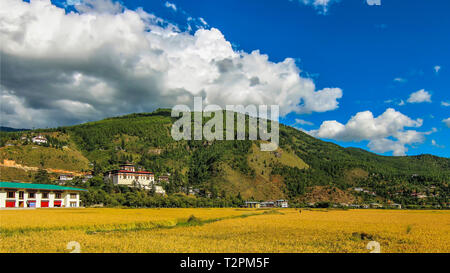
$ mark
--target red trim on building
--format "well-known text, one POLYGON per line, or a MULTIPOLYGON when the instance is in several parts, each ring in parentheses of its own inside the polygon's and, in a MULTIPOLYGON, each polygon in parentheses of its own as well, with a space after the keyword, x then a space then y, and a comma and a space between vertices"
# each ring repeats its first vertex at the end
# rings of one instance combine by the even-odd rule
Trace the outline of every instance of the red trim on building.
POLYGON ((41 201, 41 207, 49 207, 49 201, 41 201))
POLYGON ((115 171, 111 171, 111 174, 123 173, 138 174, 150 174, 154 175, 153 174, 152 172, 142 171, 135 171, 119 170, 113 170, 115 171))
POLYGON ((15 201, 6 201, 6 207, 15 207, 15 201))
POLYGON ((36 207, 36 201, 34 200, 28 200, 27 203, 28 207, 34 207, 32 208, 36 207))

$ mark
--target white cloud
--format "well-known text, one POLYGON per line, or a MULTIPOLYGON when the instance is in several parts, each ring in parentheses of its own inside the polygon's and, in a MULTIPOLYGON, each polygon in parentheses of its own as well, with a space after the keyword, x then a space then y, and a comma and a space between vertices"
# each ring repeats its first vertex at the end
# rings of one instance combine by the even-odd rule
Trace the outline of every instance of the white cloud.
POLYGON ((384 113, 377 117, 373 116, 372 112, 368 111, 360 112, 355 115, 345 124, 335 121, 324 121, 319 129, 307 132, 316 137, 341 141, 355 141, 357 142, 365 140, 369 141, 368 146, 372 151, 383 153, 390 151, 395 155, 405 155, 408 149, 405 145, 409 145, 423 142, 425 138, 424 136, 433 132, 420 132, 413 130, 405 130, 406 127, 421 127, 423 122, 422 119, 414 120, 399 112, 389 107, 384 113))
MULTIPOLYGON (((327 13, 329 8, 332 4, 340 2, 342 0, 297 0, 302 4, 312 6, 322 14, 326 14, 327 13)), ((381 0, 366 0, 366 3, 371 6, 376 5, 381 5, 381 0)))
POLYGON ((446 125, 446 126, 450 128, 450 117, 448 118, 443 120, 443 121, 446 125))
POLYGON ((394 79, 394 82, 398 82, 403 83, 407 82, 407 79, 398 77, 394 79))
MULTIPOLYGON (((16 105, 3 122, 11 126, 57 126, 134 112, 151 111, 159 107, 171 107, 176 104, 191 104, 193 95, 203 95, 206 104, 217 104, 223 106, 229 104, 278 104, 282 115, 292 112, 300 113, 323 112, 338 108, 338 99, 342 97, 342 90, 338 88, 325 88, 317 91, 313 80, 300 76, 300 70, 291 57, 277 63, 270 61, 269 56, 256 50, 251 52, 235 51, 218 28, 198 29, 194 34, 179 31, 177 27, 154 15, 139 9, 135 11, 129 10, 116 3, 104 1, 91 1, 75 6, 81 13, 68 13, 46 1, 33 1, 29 3, 16 0, 2 0, 3 7, 0 11, 0 30, 2 76, 0 80, 1 95, 8 97, 8 103, 16 105), (20 111, 34 114, 22 116, 20 111)), ((0 110, 0 117, 4 114, 3 106, 0 110)))
POLYGON ((165 7, 169 8, 175 11, 177 11, 177 8, 175 4, 173 3, 171 3, 167 1, 165 3, 165 7))
POLYGON ((432 146, 434 146, 438 148, 445 148, 445 146, 443 145, 436 144, 438 143, 433 139, 431 142, 432 146))
POLYGON ((407 101, 409 103, 418 103, 427 102, 431 102, 431 94, 423 89, 421 90, 420 90, 411 94, 407 101))
POLYGON ((366 3, 371 6, 376 5, 378 6, 381 5, 381 0, 366 0, 366 3))
POLYGON ((297 0, 301 3, 305 5, 310 5, 314 7, 315 9, 319 10, 320 13, 326 14, 328 10, 329 5, 333 4, 334 3, 340 2, 340 0, 297 0))
MULTIPOLYGON (((122 12, 123 8, 120 4, 119 2, 113 2, 109 0, 81 0, 77 1, 67 2, 67 4, 72 5, 76 6, 75 7, 78 11, 88 13, 86 12, 93 13, 113 13, 113 14, 117 13, 122 12)), ((41 1, 46 3, 46 0, 41 1)))
POLYGON ((295 119, 294 127, 296 125, 314 125, 313 123, 302 119, 295 119))
POLYGON ((441 69, 441 66, 437 66, 439 65, 435 66, 434 65, 434 70, 437 75, 441 69))
POLYGON ((407 151, 407 149, 404 144, 400 143, 400 142, 385 138, 381 138, 383 139, 377 139, 373 140, 368 143, 368 148, 373 151, 376 152, 380 153, 384 153, 392 151, 394 156, 405 156, 407 151))
POLYGON ((64 3, 67 5, 71 5, 72 6, 81 4, 81 0, 68 0, 64 3))
POLYGON ((441 104, 442 106, 449 107, 450 106, 450 102, 442 101, 441 104))
POLYGON ((208 24, 204 19, 205 18, 199 17, 200 22, 205 26, 209 25, 208 24))

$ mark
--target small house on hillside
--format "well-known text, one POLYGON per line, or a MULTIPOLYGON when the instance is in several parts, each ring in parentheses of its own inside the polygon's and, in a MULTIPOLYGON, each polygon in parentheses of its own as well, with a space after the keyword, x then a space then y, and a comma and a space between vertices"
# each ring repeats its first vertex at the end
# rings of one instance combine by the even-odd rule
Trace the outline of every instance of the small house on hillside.
POLYGON ((248 201, 245 202, 245 207, 250 208, 260 208, 260 202, 248 201))
POLYGON ((169 176, 167 175, 162 175, 158 177, 158 182, 162 183, 161 182, 169 183, 169 176))
POLYGON ((394 203, 389 205, 391 206, 389 207, 397 209, 402 209, 402 205, 400 204, 394 203))
POLYGON ((43 136, 39 135, 37 136, 32 138, 32 142, 36 144, 43 144, 47 143, 47 139, 43 136))
POLYGON ((85 183, 90 179, 91 179, 95 176, 91 173, 84 175, 83 179, 82 177, 82 182, 85 183))
POLYGON ((371 203, 370 206, 372 208, 381 208, 384 206, 378 203, 371 203))
POLYGON ((277 200, 275 203, 277 207, 286 208, 288 208, 288 201, 286 200, 280 199, 282 200, 277 200))
POLYGON ((63 174, 59 175, 59 180, 62 181, 70 181, 74 179, 74 176, 71 174, 63 174))
POLYGON ((261 202, 260 205, 260 207, 267 207, 267 208, 271 207, 275 207, 275 201, 264 201, 266 202, 261 202))

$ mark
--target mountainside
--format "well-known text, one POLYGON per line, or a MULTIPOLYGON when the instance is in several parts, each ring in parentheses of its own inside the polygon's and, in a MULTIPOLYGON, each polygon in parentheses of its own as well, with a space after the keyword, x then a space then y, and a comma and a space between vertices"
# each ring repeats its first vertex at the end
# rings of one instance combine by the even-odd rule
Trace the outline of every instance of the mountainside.
POLYGON ((172 173, 170 184, 164 185, 169 194, 185 191, 189 187, 199 190, 200 194, 213 198, 224 198, 228 196, 239 196, 245 199, 263 200, 284 198, 291 200, 291 204, 324 202, 343 203, 395 202, 407 205, 439 205, 444 206, 448 203, 450 174, 450 159, 427 155, 400 157, 380 156, 357 148, 346 148, 314 138, 292 127, 280 125, 280 148, 273 152, 262 152, 259 148, 259 141, 174 141, 170 134, 172 123, 176 120, 170 116, 170 110, 161 109, 151 113, 132 114, 74 126, 19 132, 0 132, 0 180, 35 181, 41 179, 43 172, 47 171, 53 179, 58 173, 69 172, 79 175, 91 171, 100 176, 103 172, 117 168, 121 162, 129 161, 154 172, 156 176, 168 173, 172 173), (49 143, 38 145, 31 143, 30 138, 39 134, 45 136, 49 143))
POLYGON ((0 131, 5 132, 11 132, 22 131, 26 131, 30 129, 19 129, 10 127, 0 126, 0 131))

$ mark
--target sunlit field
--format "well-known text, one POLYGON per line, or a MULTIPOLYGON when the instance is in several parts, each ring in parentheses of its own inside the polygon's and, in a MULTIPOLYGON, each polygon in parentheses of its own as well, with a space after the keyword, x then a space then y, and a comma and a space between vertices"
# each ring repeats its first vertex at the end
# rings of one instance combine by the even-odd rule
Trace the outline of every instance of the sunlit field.
POLYGON ((355 252, 368 253, 367 245, 371 240, 380 243, 380 252, 450 252, 450 211, 366 210, 316 210, 280 209, 274 210, 229 208, 225 209, 47 209, 25 210, 0 210, 0 252, 70 252, 66 245, 72 241, 79 242, 81 252, 318 252, 355 252))

